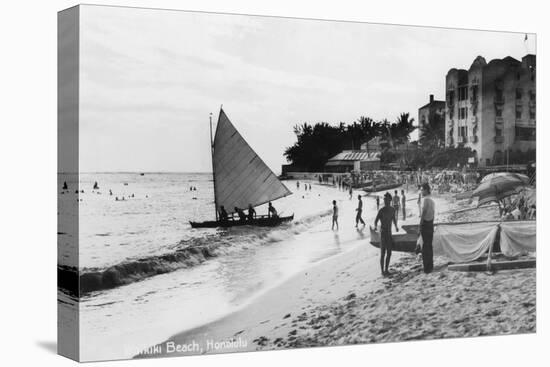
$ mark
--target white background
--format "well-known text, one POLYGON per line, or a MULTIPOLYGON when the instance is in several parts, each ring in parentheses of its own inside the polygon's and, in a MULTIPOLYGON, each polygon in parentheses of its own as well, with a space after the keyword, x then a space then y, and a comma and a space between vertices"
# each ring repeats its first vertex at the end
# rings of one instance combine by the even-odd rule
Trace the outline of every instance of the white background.
MULTIPOLYGON (((62 366, 75 363, 56 355, 56 134, 56 31, 57 11, 75 5, 73 1, 56 0, 42 1, 13 1, 3 1, 0 11, 0 160, 0 274, 1 360, 3 365, 49 365, 62 366)), ((547 161, 543 159, 548 150, 544 143, 548 132, 545 110, 546 88, 549 84, 547 68, 550 64, 545 56, 545 41, 550 37, 548 12, 541 1, 408 1, 324 1, 272 0, 260 2, 251 0, 165 1, 106 1, 96 0, 97 4, 137 6, 359 21, 529 32, 538 33, 537 110, 539 207, 548 208, 544 186, 549 182, 547 161)), ((544 270, 548 263, 546 246, 548 216, 540 208, 538 218, 538 272, 537 334, 506 337, 489 337, 469 339, 312 349, 139 361, 102 363, 108 365, 171 366, 184 363, 193 366, 236 365, 356 365, 459 366, 496 365, 501 366, 542 365, 550 344, 548 314, 548 270, 544 270)))

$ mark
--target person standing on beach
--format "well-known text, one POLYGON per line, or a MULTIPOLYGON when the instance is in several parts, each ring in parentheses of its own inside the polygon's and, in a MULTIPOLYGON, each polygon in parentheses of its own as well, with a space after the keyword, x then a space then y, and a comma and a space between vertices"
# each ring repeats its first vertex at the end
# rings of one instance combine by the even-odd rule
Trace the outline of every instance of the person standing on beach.
POLYGON ((395 212, 396 222, 397 222, 399 214, 400 203, 400 199, 398 195, 398 191, 396 189, 394 192, 393 202, 393 206, 395 210, 395 212))
POLYGON ((402 209, 403 219, 404 221, 406 218, 406 200, 405 191, 403 190, 401 190, 401 205, 402 209))
POLYGON ((353 194, 353 190, 351 184, 349 187, 349 191, 350 201, 352 198, 353 194))
POLYGON ((417 203, 418 207, 419 217, 421 217, 421 210, 422 194, 421 185, 419 185, 418 188, 418 196, 417 203))
POLYGON ((338 219, 338 207, 335 199, 332 203, 333 205, 333 209, 332 226, 332 230, 334 230, 334 226, 336 225, 336 229, 339 230, 338 219))
POLYGON ((380 237, 381 241, 380 246, 381 253, 380 258, 380 266, 382 275, 385 276, 389 274, 389 265, 392 252, 393 244, 391 226, 393 221, 397 233, 399 231, 397 225, 395 210, 391 205, 392 201, 392 197, 388 192, 384 196, 384 207, 379 210, 374 223, 375 231, 379 221, 381 222, 380 237))
POLYGON ((378 196, 376 196, 376 199, 377 211, 381 210, 380 209, 380 197, 378 196))
POLYGON ((432 245, 434 229, 435 204, 430 195, 431 191, 430 187, 428 183, 424 183, 422 186, 422 198, 423 196, 419 233, 421 234, 423 242, 422 249, 423 269, 425 273, 430 273, 433 269, 433 247, 432 245))
POLYGON ((362 218, 362 208, 363 204, 362 202, 361 195, 358 195, 358 206, 356 210, 357 214, 356 215, 356 228, 358 227, 358 223, 361 222, 363 225, 364 227, 365 223, 362 218))

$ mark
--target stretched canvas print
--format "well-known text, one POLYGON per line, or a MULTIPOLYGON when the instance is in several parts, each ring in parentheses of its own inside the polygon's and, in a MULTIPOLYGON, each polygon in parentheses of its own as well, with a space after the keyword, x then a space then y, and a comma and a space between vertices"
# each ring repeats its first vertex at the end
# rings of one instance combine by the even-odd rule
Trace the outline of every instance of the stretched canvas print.
POLYGON ((58 12, 58 353, 79 361, 145 358, 524 333, 536 332, 536 36, 532 34, 121 7, 81 5, 58 12))

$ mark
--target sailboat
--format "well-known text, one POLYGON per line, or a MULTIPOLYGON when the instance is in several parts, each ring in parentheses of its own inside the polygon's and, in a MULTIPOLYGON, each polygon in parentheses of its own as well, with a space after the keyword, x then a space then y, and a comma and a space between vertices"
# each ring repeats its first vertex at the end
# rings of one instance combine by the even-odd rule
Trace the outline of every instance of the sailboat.
POLYGON ((193 228, 205 228, 228 227, 247 225, 260 226, 274 226, 293 220, 294 215, 288 216, 258 215, 249 220, 242 220, 233 216, 236 208, 246 210, 249 206, 256 207, 292 194, 250 146, 231 122, 221 107, 220 109, 214 140, 212 142, 212 120, 210 116, 210 132, 213 173, 215 214, 216 220, 201 222, 189 222, 193 228), (228 214, 228 219, 222 220, 218 214, 222 206, 228 214))

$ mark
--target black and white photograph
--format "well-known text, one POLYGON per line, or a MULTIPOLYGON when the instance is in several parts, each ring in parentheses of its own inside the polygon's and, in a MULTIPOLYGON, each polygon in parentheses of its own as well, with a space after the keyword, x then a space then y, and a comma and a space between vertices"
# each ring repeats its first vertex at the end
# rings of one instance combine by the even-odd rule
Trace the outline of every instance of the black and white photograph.
POLYGON ((57 264, 58 352, 77 361, 135 359, 537 333, 536 263, 537 259, 537 33, 520 31, 496 31, 114 6, 78 5, 58 12, 58 79, 57 264))

